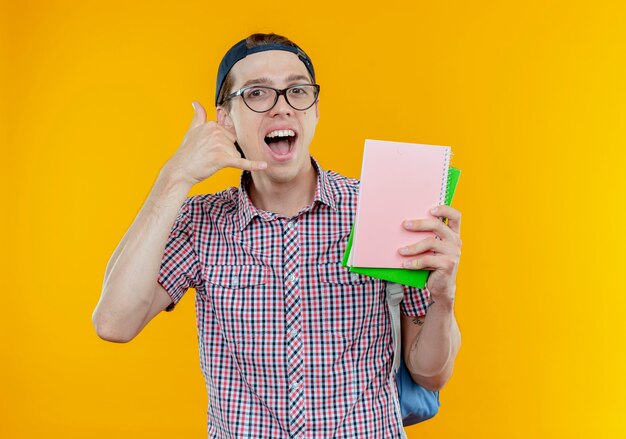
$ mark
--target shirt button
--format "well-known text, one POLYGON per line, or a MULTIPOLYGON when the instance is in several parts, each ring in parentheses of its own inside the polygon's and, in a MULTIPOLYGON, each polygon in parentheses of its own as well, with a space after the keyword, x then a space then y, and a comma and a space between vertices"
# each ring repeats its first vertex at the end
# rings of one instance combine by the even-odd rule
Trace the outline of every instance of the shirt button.
POLYGON ((291 221, 288 223, 288 227, 291 229, 295 228, 296 227, 296 223, 295 221, 291 221))
POLYGON ((352 273, 351 272, 350 277, 352 281, 356 281, 360 278, 359 277, 357 273, 352 273))
POLYGON ((288 334, 292 337, 293 337, 297 336, 298 332, 298 330, 296 329, 290 329, 288 332, 288 334))
POLYGON ((232 286, 237 287, 239 283, 239 280, 237 278, 233 278, 231 281, 232 286))
POLYGON ((298 390, 300 386, 299 383, 295 382, 293 382, 292 384, 291 382, 290 388, 295 391, 296 390, 298 390))
POLYGON ((288 279, 290 282, 294 282, 295 280, 295 275, 291 274, 292 275, 289 275, 288 279))

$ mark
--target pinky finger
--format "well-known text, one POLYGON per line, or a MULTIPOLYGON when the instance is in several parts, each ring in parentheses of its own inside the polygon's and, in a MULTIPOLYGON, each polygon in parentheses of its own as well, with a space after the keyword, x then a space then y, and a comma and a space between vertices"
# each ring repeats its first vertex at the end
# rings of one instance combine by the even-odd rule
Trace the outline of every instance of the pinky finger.
POLYGON ((240 158, 233 158, 230 162, 228 166, 249 171, 262 170, 267 168, 267 163, 263 161, 254 161, 246 159, 240 158))

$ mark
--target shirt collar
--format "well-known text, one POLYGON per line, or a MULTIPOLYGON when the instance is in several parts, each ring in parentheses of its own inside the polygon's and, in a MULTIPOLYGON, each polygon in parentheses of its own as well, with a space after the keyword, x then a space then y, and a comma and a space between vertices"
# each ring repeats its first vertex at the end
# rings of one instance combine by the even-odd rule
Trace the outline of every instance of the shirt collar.
MULTIPOLYGON (((254 206, 249 197, 248 190, 249 184, 251 180, 251 175, 249 171, 243 171, 240 180, 240 185, 238 191, 238 210, 240 230, 243 230, 255 216, 259 216, 263 221, 269 221, 277 218, 276 214, 258 209, 254 206)), ((322 169, 318 162, 311 156, 311 163, 317 173, 317 182, 314 200, 311 206, 304 208, 301 212, 310 210, 313 205, 317 202, 328 206, 336 211, 336 204, 334 194, 329 180, 328 173, 322 169)))

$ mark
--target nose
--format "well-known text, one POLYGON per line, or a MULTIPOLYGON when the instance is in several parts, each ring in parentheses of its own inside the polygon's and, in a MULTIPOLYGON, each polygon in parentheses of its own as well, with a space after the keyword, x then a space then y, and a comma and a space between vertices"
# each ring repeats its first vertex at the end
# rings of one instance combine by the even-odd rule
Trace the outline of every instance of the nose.
POLYGON ((284 115, 291 114, 293 110, 289 104, 286 99, 285 92, 279 94, 278 99, 275 105, 270 111, 270 115, 282 114, 284 115))

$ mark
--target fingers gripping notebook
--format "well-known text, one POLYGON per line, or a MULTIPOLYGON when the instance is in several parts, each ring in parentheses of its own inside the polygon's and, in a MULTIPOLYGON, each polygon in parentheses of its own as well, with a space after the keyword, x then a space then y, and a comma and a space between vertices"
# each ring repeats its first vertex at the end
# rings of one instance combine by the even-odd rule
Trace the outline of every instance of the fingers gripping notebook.
POLYGON ((448 190, 448 175, 451 152, 450 147, 372 140, 366 140, 363 159, 360 190, 351 251, 349 256, 348 265, 356 267, 396 268, 402 267, 403 258, 398 252, 399 248, 419 241, 427 237, 432 236, 432 232, 413 232, 402 228, 402 222, 407 219, 434 218, 429 212, 432 207, 445 203, 448 190))
MULTIPOLYGON (((348 265, 348 261, 351 250, 354 233, 354 226, 348 240, 347 247, 342 261, 343 267, 348 267, 349 271, 381 279, 387 281, 415 287, 420 288, 424 287, 430 272, 426 270, 412 270, 400 268, 375 268, 353 267, 348 265)), ((450 166, 448 174, 448 186, 445 203, 447 206, 451 204, 461 172, 460 170, 450 166)))

